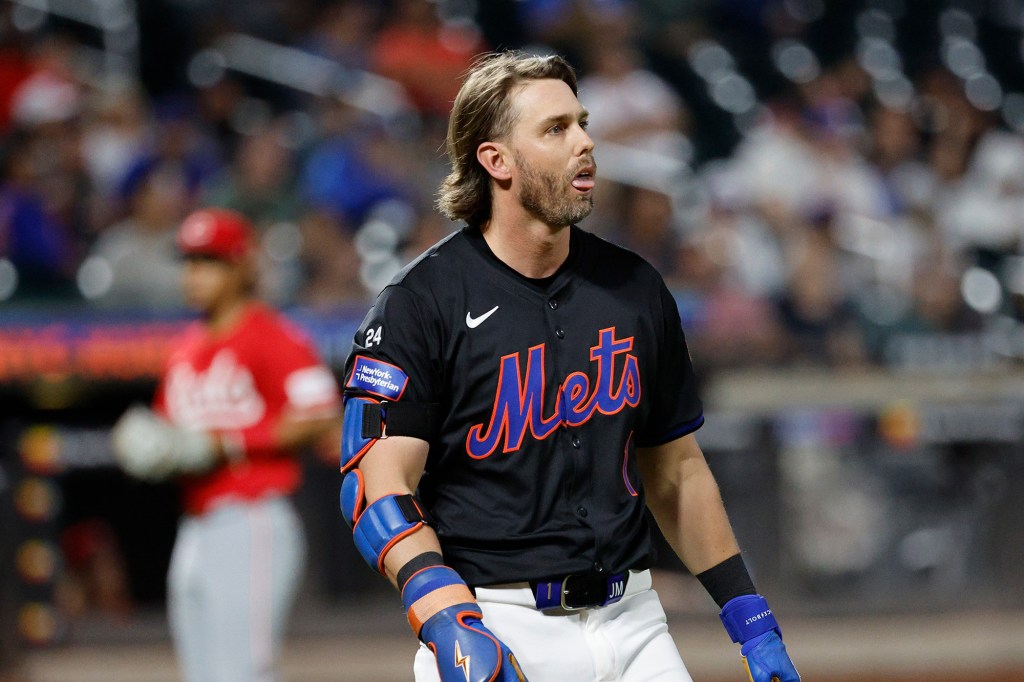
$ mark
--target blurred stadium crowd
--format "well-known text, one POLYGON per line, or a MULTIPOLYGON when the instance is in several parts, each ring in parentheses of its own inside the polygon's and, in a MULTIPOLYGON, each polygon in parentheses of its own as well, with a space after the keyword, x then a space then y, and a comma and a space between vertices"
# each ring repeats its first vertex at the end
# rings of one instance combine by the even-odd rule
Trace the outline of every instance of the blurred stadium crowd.
POLYGON ((222 0, 0 0, 0 300, 4 305, 161 313, 180 309, 173 232, 181 217, 200 204, 224 205, 244 211, 262 231, 265 296, 274 303, 328 312, 368 301, 406 261, 454 227, 433 209, 434 192, 446 172, 443 145, 447 113, 461 74, 478 54, 498 47, 566 54, 580 70, 580 99, 590 111, 601 179, 596 210, 583 226, 640 252, 660 268, 677 296, 695 355, 706 368, 768 365, 882 366, 903 369, 989 369, 1024 358, 1024 2, 936 0, 677 0, 262 0, 239 3, 222 0))

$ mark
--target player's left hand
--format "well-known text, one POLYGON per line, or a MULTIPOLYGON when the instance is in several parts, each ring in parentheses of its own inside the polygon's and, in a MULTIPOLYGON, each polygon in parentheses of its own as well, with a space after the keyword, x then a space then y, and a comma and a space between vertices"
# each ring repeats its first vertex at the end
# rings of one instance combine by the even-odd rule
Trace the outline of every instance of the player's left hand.
POLYGON ((725 604, 720 615, 723 623, 733 641, 741 644, 741 652, 750 682, 800 682, 800 677, 788 654, 777 622, 765 599, 760 595, 744 595, 733 598, 725 604))
POLYGON ((751 682, 800 682, 800 677, 788 654, 784 643, 779 635, 775 631, 771 631, 758 636, 744 644, 741 649, 744 664, 751 682))

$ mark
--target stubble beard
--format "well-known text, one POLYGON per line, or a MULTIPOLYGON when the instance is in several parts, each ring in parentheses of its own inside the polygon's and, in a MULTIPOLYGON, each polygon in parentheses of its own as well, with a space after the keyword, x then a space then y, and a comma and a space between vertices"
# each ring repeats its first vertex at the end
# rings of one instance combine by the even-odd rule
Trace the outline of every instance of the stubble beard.
POLYGON ((525 210, 549 226, 558 227, 578 223, 588 216, 593 209, 593 191, 580 195, 573 192, 568 192, 564 189, 570 186, 575 174, 562 176, 554 173, 545 173, 536 169, 521 156, 516 154, 516 164, 520 171, 520 180, 519 201, 525 210))

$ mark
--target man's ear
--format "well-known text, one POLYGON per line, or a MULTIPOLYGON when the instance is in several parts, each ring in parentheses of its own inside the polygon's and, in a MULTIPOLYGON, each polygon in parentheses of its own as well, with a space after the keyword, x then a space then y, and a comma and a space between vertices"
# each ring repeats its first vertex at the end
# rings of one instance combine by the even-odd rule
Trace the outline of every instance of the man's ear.
POLYGON ((477 149, 477 160, 490 176, 499 181, 508 181, 511 177, 511 172, 507 161, 509 150, 501 143, 488 141, 480 144, 477 149))

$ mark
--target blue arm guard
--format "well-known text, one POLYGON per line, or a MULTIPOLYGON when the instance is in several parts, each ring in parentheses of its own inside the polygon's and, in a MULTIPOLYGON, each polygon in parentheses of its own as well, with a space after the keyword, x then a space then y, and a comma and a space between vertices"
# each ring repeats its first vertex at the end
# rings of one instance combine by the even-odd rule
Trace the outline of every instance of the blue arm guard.
POLYGON ((358 466, 359 462, 377 440, 393 436, 408 436, 430 442, 433 437, 436 404, 430 403, 391 402, 358 395, 347 395, 346 399, 342 427, 341 470, 344 474, 358 466))
POLYGON ((360 461, 380 438, 386 438, 389 427, 395 435, 426 437, 432 414, 432 406, 412 404, 404 405, 358 396, 349 396, 345 404, 341 451, 341 470, 344 475, 340 493, 340 506, 346 521, 353 529, 355 545, 366 562, 380 573, 384 574, 384 560, 389 550, 398 542, 429 522, 422 508, 412 495, 386 495, 367 507, 362 473, 357 468, 360 461))
POLYGON ((344 475, 340 492, 340 506, 345 520, 350 528, 358 521, 365 507, 365 493, 362 474, 357 468, 344 475))
POLYGON ((344 474, 356 467, 361 459, 378 439, 379 432, 375 434, 373 430, 364 428, 364 417, 368 407, 378 406, 379 401, 369 399, 361 397, 351 397, 346 399, 343 419, 341 453, 341 470, 344 474))
POLYGON ((742 643, 741 654, 751 682, 799 682, 800 677, 789 657, 781 637, 781 631, 775 618, 764 597, 757 595, 744 595, 731 599, 723 608, 720 617, 733 642, 742 643))
MULTIPOLYGON (((356 547, 366 562, 381 574, 385 572, 384 561, 387 554, 394 545, 427 524, 427 517, 413 495, 386 495, 368 506, 355 522, 353 529, 353 536, 356 547)), ((342 488, 343 506, 345 502, 345 484, 342 488)))
POLYGON ((418 636, 434 653, 440 678, 444 682, 527 682, 512 651, 492 634, 482 623, 482 613, 465 583, 454 570, 446 566, 432 566, 416 572, 403 587, 402 597, 410 623, 418 636), (417 615, 417 608, 440 599, 451 599, 457 602, 436 612, 421 623, 417 615))

